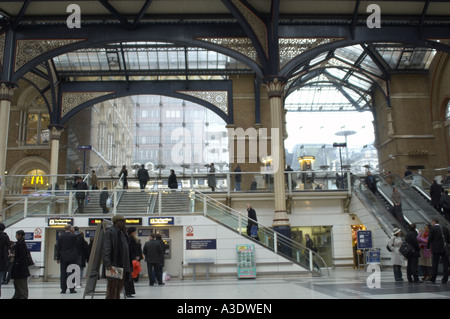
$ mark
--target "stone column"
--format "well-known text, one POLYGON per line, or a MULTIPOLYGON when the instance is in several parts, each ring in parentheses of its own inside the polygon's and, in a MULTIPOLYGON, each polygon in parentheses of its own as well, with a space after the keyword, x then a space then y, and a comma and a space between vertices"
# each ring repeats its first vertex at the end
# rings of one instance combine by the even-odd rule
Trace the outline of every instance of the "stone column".
POLYGON ((59 147, 61 134, 63 130, 63 128, 59 126, 51 125, 49 127, 50 133, 51 147, 50 170, 50 183, 52 191, 56 190, 55 189, 55 183, 57 182, 57 178, 59 161, 59 147))
POLYGON ((271 121, 271 155, 273 160, 274 176, 274 196, 275 200, 274 204, 275 212, 274 211, 273 226, 274 230, 290 238, 291 238, 291 233, 290 224, 286 209, 285 181, 284 170, 284 151, 284 125, 283 96, 283 90, 286 83, 284 79, 272 78, 264 81, 264 84, 268 91, 271 121))
POLYGON ((4 82, 0 84, 0 176, 2 183, 2 187, 0 193, 0 208, 3 208, 3 202, 5 185, 6 181, 5 179, 6 161, 7 151, 8 137, 9 123, 10 113, 11 99, 17 87, 15 83, 4 82))

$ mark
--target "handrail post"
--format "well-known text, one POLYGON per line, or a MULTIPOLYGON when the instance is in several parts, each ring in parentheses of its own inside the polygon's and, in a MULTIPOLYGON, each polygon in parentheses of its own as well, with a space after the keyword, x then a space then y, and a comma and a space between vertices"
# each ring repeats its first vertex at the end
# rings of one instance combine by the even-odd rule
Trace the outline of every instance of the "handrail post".
POLYGON ((24 214, 24 220, 27 216, 28 212, 28 197, 25 197, 24 204, 24 212, 23 210, 24 214))
POLYGON ((274 252, 276 253, 278 252, 277 237, 277 232, 274 231, 274 252))
POLYGON ((238 218, 238 231, 241 236, 242 234, 242 217, 239 213, 238 218))
POLYGON ((230 197, 231 189, 231 181, 230 174, 228 171, 226 174, 227 190, 227 196, 230 197))
POLYGON ((113 193, 113 204, 114 202, 113 209, 113 215, 116 215, 117 211, 117 190, 118 189, 114 188, 113 193))
POLYGON ((162 215, 162 190, 159 190, 158 193, 158 215, 162 215))
POLYGON ((206 196, 203 196, 203 212, 204 216, 207 216, 207 201, 206 196))
POLYGON ((71 215, 72 214, 73 204, 73 193, 71 189, 69 192, 68 212, 68 215, 71 215))
POLYGON ((311 248, 309 251, 309 257, 310 271, 313 271, 313 254, 311 248))

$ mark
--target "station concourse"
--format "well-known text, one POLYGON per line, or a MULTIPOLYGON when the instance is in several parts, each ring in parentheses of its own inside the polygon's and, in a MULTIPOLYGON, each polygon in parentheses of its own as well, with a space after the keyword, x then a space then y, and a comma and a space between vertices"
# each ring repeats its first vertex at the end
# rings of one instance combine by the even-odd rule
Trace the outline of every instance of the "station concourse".
MULTIPOLYGON (((448 228, 445 211, 430 197, 433 181, 438 182, 443 192, 450 189, 450 2, 438 0, 382 1, 270 0, 23 1, 11 0, 0 2, 0 219, 12 241, 17 230, 24 229, 35 262, 29 279, 30 299, 80 298, 81 294, 72 296, 56 295, 59 270, 53 251, 65 223, 79 227, 86 240, 95 239, 98 224, 118 213, 127 216, 127 227, 137 227, 136 238, 143 244, 153 232, 161 234, 166 244, 165 267, 172 280, 161 291, 161 298, 272 298, 275 290, 280 292, 279 298, 346 299, 408 298, 443 299, 450 297, 448 287, 426 282, 417 287, 393 283, 391 255, 385 247, 395 228, 401 228, 405 236, 408 225, 415 223, 419 232, 436 217, 448 228), (356 133, 342 126, 334 141, 311 143, 313 132, 288 129, 294 115, 335 113, 365 113, 373 116, 368 144, 358 150, 348 143, 356 133), (366 270, 372 263, 380 267, 382 289, 369 289, 366 270), (396 186, 402 195, 404 219, 401 223, 393 213, 392 192, 396 186), (250 233, 246 205, 250 203, 257 213, 258 241, 250 233), (251 268, 255 281, 235 279, 238 267, 251 268), (150 174, 145 187, 140 186, 137 174, 142 165, 150 174), (369 170, 374 176, 378 190, 371 192, 364 181, 369 170), (101 191, 108 192, 108 209, 100 209, 101 191), (88 192, 75 189, 78 176, 90 187, 88 192), (173 189, 167 182, 173 168, 178 183, 173 189), (285 147, 289 138, 298 140, 293 152, 285 147), (305 235, 311 236, 316 248, 308 248, 305 235), (205 295, 190 292, 201 287, 205 295), (345 136, 345 143, 334 143, 345 136)), ((156 298, 142 282, 136 284, 136 298, 156 298)), ((2 286, 2 299, 14 293, 11 285, 2 286)), ((316 126, 324 131, 330 129, 318 122, 316 126)))

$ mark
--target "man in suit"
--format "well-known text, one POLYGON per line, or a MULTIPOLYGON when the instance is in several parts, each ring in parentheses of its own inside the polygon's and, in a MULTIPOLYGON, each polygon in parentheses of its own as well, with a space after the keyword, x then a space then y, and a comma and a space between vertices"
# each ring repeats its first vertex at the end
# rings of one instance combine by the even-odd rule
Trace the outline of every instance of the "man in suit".
MULTIPOLYGON (((65 227, 65 231, 59 238, 57 242, 57 263, 60 264, 60 269, 61 273, 60 278, 61 293, 65 293, 67 289, 67 280, 68 276, 67 269, 69 265, 74 264, 78 264, 78 249, 77 251, 78 244, 78 240, 77 236, 73 233, 73 229, 71 225, 67 224, 65 227)), ((76 293, 75 288, 70 288, 70 293, 76 293)))
POLYGON ((448 279, 448 271, 449 261, 448 257, 445 253, 444 246, 444 240, 445 238, 445 243, 449 244, 449 231, 447 227, 439 225, 439 221, 436 219, 432 219, 432 226, 429 233, 427 247, 429 250, 431 245, 432 259, 432 275, 430 281, 434 283, 436 279, 438 271, 438 265, 441 257, 442 258, 443 270, 443 275, 442 282, 443 284, 447 283, 448 279))

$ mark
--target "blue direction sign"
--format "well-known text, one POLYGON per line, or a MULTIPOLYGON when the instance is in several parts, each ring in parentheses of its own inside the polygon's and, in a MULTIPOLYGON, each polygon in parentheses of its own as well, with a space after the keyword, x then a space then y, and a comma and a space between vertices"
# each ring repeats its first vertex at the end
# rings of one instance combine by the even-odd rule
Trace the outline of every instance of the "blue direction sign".
POLYGON ((357 241, 358 249, 367 249, 372 248, 372 234, 370 230, 359 230, 361 231, 357 231, 357 241))
POLYGON ((92 145, 79 145, 78 148, 78 150, 92 150, 92 145))

